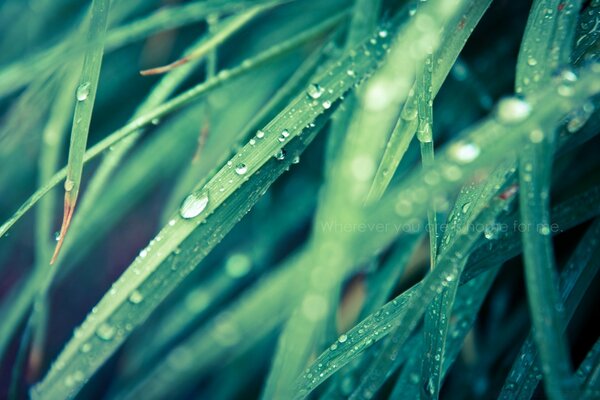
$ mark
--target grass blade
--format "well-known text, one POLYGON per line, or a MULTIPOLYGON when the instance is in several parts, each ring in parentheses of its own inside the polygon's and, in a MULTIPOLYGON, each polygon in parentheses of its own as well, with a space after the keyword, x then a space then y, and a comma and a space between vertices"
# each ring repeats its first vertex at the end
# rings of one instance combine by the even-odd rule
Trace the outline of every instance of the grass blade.
POLYGON ((598 397, 600 394, 600 340, 598 340, 589 352, 577 371, 577 377, 580 380, 582 388, 580 399, 585 400, 591 400, 598 397))
MULTIPOLYGON (((561 299, 565 306, 565 326, 572 317, 586 290, 600 267, 599 254, 600 250, 596 244, 597 239, 600 234, 600 221, 596 220, 588 230, 564 268, 560 278, 561 299)), ((531 399, 539 381, 539 374, 535 371, 539 364, 533 333, 530 333, 517 356, 500 394, 499 399, 531 399)))
MULTIPOLYGON (((78 334, 67 345, 44 380, 34 393, 52 398, 54 391, 64 390, 63 379, 77 369, 84 375, 68 392, 74 394, 88 377, 115 351, 129 334, 130 330, 121 329, 125 325, 135 327, 145 320, 150 313, 198 262, 188 263, 186 257, 174 257, 189 266, 174 277, 170 272, 169 259, 200 225, 202 233, 210 229, 202 222, 214 212, 224 209, 221 204, 248 184, 246 183, 261 167, 275 156, 280 159, 284 153, 284 144, 301 135, 305 127, 314 122, 319 115, 327 113, 330 106, 377 66, 377 60, 360 58, 350 54, 340 64, 336 64, 319 78, 321 83, 332 88, 317 101, 303 93, 297 97, 272 121, 264 129, 264 137, 248 144, 204 185, 193 191, 184 201, 178 214, 172 218, 140 256, 114 285, 116 295, 109 293, 101 300, 96 309, 81 326, 78 334), (147 284, 155 284, 161 282, 161 295, 148 298, 138 313, 131 313, 130 307, 136 306, 127 300, 134 291, 139 290, 143 293, 148 289, 141 289, 147 284), (93 340, 96 357, 91 361, 77 350, 88 340, 93 340), (347 79, 346 68, 351 64, 357 73, 354 79, 347 79)), ((213 224, 224 225, 223 221, 218 220, 213 224)), ((218 236, 213 241, 218 241, 222 236, 218 236)), ((207 253, 200 251, 201 257, 207 253)), ((369 42, 366 47, 372 48, 369 42)))
POLYGON ((80 187, 84 161, 84 155, 87 145, 87 140, 98 84, 104 49, 104 38, 107 26, 110 4, 110 0, 94 0, 91 5, 89 26, 87 34, 87 41, 94 44, 85 52, 82 70, 76 96, 76 101, 71 138, 65 184, 64 213, 59 239, 49 264, 55 262, 69 227, 76 203, 80 187))

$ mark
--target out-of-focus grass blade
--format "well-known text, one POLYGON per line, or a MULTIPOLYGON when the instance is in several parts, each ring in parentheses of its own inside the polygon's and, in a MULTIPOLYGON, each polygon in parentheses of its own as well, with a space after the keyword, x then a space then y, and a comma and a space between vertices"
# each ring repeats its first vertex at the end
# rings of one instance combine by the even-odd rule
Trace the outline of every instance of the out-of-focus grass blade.
MULTIPOLYGON (((51 398, 64 389, 64 379, 77 371, 80 379, 66 392, 73 396, 83 384, 121 344, 132 329, 144 321, 147 317, 193 268, 199 260, 191 262, 187 253, 181 256, 177 254, 184 242, 192 237, 194 232, 207 232, 214 228, 217 232, 210 242, 217 243, 228 230, 224 228, 227 221, 233 226, 239 217, 222 219, 213 216, 210 224, 203 224, 212 213, 232 212, 232 207, 243 215, 252 204, 244 206, 228 201, 226 207, 220 206, 233 195, 239 195, 242 188, 249 186, 248 182, 266 178, 265 189, 280 173, 269 174, 265 172, 255 175, 267 163, 275 157, 276 161, 286 159, 284 145, 302 134, 303 130, 315 121, 318 116, 328 111, 335 102, 378 66, 379 58, 357 56, 365 51, 380 52, 380 47, 367 42, 357 48, 356 53, 348 55, 323 73, 319 78, 319 83, 331 89, 320 94, 316 100, 309 86, 308 92, 298 96, 250 142, 243 147, 223 168, 216 172, 206 184, 197 188, 183 202, 180 210, 132 264, 83 323, 74 337, 66 346, 49 372, 33 393, 36 397, 51 398), (91 359, 80 352, 80 348, 91 340, 93 344, 95 356, 91 359), (170 260, 187 265, 175 274, 171 273, 170 260), (129 299, 137 291, 146 299, 142 302, 129 299), (355 70, 355 76, 350 78, 346 72, 350 66, 355 70), (153 286, 159 283, 162 289, 158 290, 153 286)), ((207 253, 207 249, 193 248, 189 250, 201 258, 207 253)))
MULTIPOLYGON (((416 105, 411 96, 406 102, 387 143, 384 153, 377 169, 369 195, 370 200, 379 199, 386 190, 416 131, 418 122, 416 105)), ((469 4, 463 13, 454 22, 455 29, 443 35, 441 39, 443 43, 434 54, 435 66, 432 77, 433 88, 432 93, 432 99, 436 96, 458 56, 477 24, 491 3, 491 0, 486 0, 469 4)), ((449 27, 454 26, 449 23, 449 27)))
POLYGON ((208 38, 202 42, 199 46, 191 50, 188 54, 176 61, 165 66, 150 69, 141 71, 141 75, 150 75, 166 73, 174 68, 195 60, 203 58, 213 49, 222 43, 232 35, 262 13, 273 7, 274 4, 259 5, 237 15, 232 17, 218 25, 218 27, 214 27, 215 32, 210 34, 208 38))
MULTIPOLYGON (((164 30, 173 29, 201 21, 211 14, 222 14, 240 11, 257 4, 276 4, 282 2, 273 0, 247 1, 215 0, 208 0, 164 8, 154 13, 110 30, 107 34, 105 41, 105 51, 111 51, 164 30)), ((83 52, 88 44, 77 38, 73 38, 8 65, 0 68, 0 97, 6 96, 21 87, 30 83, 33 78, 48 74, 64 63, 65 59, 75 57, 83 52)), ((117 12, 125 7, 118 4, 114 7, 115 13, 111 13, 111 23, 113 24, 125 18, 133 10, 124 10, 117 12)))
MULTIPOLYGON (((348 249, 353 247, 358 232, 346 232, 342 235, 325 227, 327 223, 353 224, 360 220, 376 164, 388 134, 392 127, 399 107, 405 101, 414 76, 414 70, 423 60, 429 47, 435 48, 439 43, 439 30, 455 14, 460 11, 461 1, 448 3, 434 2, 425 6, 422 14, 417 14, 395 33, 389 30, 379 31, 377 35, 380 42, 389 36, 397 36, 385 63, 360 91, 358 97, 360 107, 353 115, 346 138, 338 156, 328 172, 321 202, 316 213, 315 229, 308 250, 304 256, 307 267, 311 269, 311 279, 305 287, 305 298, 292 314, 281 335, 266 386, 262 398, 288 398, 296 393, 294 382, 305 367, 331 310, 329 303, 331 298, 337 294, 354 260, 348 249), (409 58, 404 50, 420 39, 420 45, 413 48, 409 58), (428 34, 422 30, 422 19, 429 21, 428 34), (316 304, 313 310, 307 304, 316 304)), ((405 18, 403 12, 399 12, 395 19, 405 18)))
MULTIPOLYGON (((225 84, 231 80, 243 75, 301 45, 322 35, 340 22, 344 14, 340 14, 322 22, 322 23, 290 40, 271 47, 258 55, 246 60, 236 67, 226 70, 211 80, 204 82, 161 105, 136 118, 128 124, 107 137, 88 150, 85 157, 86 162, 103 153, 115 144, 132 134, 136 134, 142 127, 152 124, 155 120, 163 117, 189 104, 205 94, 225 84)), ((38 289, 37 279, 29 278, 21 288, 14 293, 14 301, 1 312, 4 322, 0 327, 0 354, 4 350, 17 326, 28 309, 35 294, 38 289)), ((64 167, 47 183, 32 195, 7 222, 0 227, 0 238, 34 205, 50 190, 63 180, 67 174, 64 167)), ((187 68, 192 67, 190 64, 168 75, 164 80, 174 79, 187 68)), ((109 214, 115 211, 108 210, 109 214)), ((86 204, 84 199, 82 206, 86 204)), ((82 223, 82 227, 87 225, 82 223)))
POLYGON ((65 183, 64 212, 62 225, 60 231, 60 236, 50 263, 53 264, 57 257, 69 227, 76 203, 80 187, 84 161, 84 155, 87 145, 87 139, 96 95, 104 50, 104 39, 106 31, 110 6, 110 0, 94 0, 91 5, 89 26, 86 38, 88 42, 93 43, 85 52, 82 70, 76 94, 76 103, 71 134, 68 163, 65 183))
POLYGON ((600 37, 600 31, 597 27, 596 24, 600 15, 600 3, 596 1, 592 1, 579 17, 579 23, 577 26, 576 38, 573 49, 572 60, 574 64, 580 64, 586 58, 590 58, 590 52, 597 55, 598 51, 598 40, 600 37))
MULTIPOLYGON (((195 101, 206 93, 230 80, 247 72, 291 50, 296 48, 300 45, 317 37, 338 24, 344 17, 344 13, 333 17, 289 40, 273 47, 248 60, 240 65, 228 70, 224 70, 213 79, 197 85, 172 99, 156 107, 131 121, 123 127, 106 137, 88 150, 84 156, 84 163, 103 153, 112 146, 132 134, 136 133, 142 128, 195 101)), ((63 168, 53 176, 51 180, 33 194, 0 228, 0 238, 5 235, 16 222, 51 189, 62 181, 66 176, 66 168, 63 168)))
MULTIPOLYGON (((563 331, 576 310, 586 290, 600 267, 600 248, 597 244, 597 240, 600 235, 600 220, 596 220, 588 230, 564 268, 560 277, 561 300, 565 305, 565 325, 563 331)), ((501 399, 519 399, 523 400, 531 398, 539 382, 539 371, 535 371, 539 368, 533 333, 530 333, 517 356, 499 397, 501 399)))

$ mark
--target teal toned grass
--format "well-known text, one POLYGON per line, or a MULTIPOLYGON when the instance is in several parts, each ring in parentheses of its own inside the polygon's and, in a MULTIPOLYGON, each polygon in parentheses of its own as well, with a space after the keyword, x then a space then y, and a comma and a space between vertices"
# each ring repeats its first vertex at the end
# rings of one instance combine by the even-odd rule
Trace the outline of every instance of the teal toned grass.
POLYGON ((6 0, 0 4, 0 362, 0 398, 67 399, 372 399, 422 398, 593 399, 599 394, 598 332, 593 323, 599 263, 600 165, 595 153, 600 133, 599 1, 541 0, 526 2, 443 0, 258 0, 114 1, 100 13, 104 0, 6 0), (60 226, 60 194, 63 181, 80 193, 68 235, 63 224, 60 256, 48 266, 60 226), (72 147, 67 136, 73 120, 72 147))

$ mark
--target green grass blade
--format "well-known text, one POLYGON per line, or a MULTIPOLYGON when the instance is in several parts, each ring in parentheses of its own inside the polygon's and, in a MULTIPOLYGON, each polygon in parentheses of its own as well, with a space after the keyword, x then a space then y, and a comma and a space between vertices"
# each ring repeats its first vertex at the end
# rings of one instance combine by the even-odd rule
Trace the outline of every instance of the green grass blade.
POLYGON ((53 264, 57 257, 69 227, 79 193, 84 161, 84 155, 87 145, 87 140, 98 84, 104 49, 104 39, 106 31, 110 6, 110 0, 94 0, 91 5, 89 26, 86 38, 88 42, 93 43, 85 53, 79 84, 76 93, 76 102, 70 141, 69 156, 64 187, 65 189, 63 222, 60 230, 59 239, 49 264, 53 264))
MULTIPOLYGON (((418 126, 416 103, 409 98, 404 105, 400 116, 391 134, 380 162, 369 194, 369 199, 374 200, 380 198, 386 190, 416 131, 418 126)), ((447 29, 454 34, 446 34, 441 38, 443 42, 435 53, 434 58, 436 63, 432 78, 433 88, 432 97, 436 96, 467 40, 485 12, 491 4, 491 0, 486 0, 468 5, 463 14, 454 22, 455 30, 447 29)))
MULTIPOLYGON (((543 367, 547 394, 553 399, 565 398, 567 392, 568 378, 571 372, 567 339, 562 334, 562 315, 557 311, 563 309, 558 290, 558 283, 551 240, 549 236, 549 191, 556 127, 552 125, 544 125, 531 132, 530 139, 519 156, 520 214, 523 223, 528 228, 522 233, 527 291, 535 334, 535 341, 539 349, 543 367)), ((569 61, 571 45, 558 42, 564 35, 571 36, 575 26, 567 26, 563 13, 559 11, 560 0, 539 0, 533 4, 526 28, 517 63, 516 92, 528 94, 538 89, 542 84, 547 83, 553 70, 561 64, 569 61), (566 46, 566 52, 560 49, 566 46)), ((568 88, 569 83, 565 81, 562 85, 568 88)))
MULTIPOLYGON (((195 48, 190 51, 182 58, 168 65, 147 70, 141 71, 141 75, 149 75, 165 73, 175 68, 191 61, 204 58, 210 52, 217 47, 259 15, 276 5, 277 2, 271 4, 261 5, 251 8, 246 11, 234 16, 219 24, 218 28, 212 27, 215 31, 209 33, 207 39, 203 41, 195 48)), ((212 76, 208 75, 209 79, 212 76)))
MULTIPOLYGON (((169 274, 170 269, 168 259, 200 225, 202 233, 208 229, 202 222, 213 213, 222 209, 221 204, 246 185, 249 179, 274 157, 281 159, 285 144, 301 134, 322 113, 328 114, 330 106, 377 66, 377 60, 350 55, 320 76, 319 82, 332 90, 323 93, 318 101, 304 93, 300 94, 273 120, 263 129, 265 135, 246 145, 204 185, 193 191, 184 201, 178 214, 168 223, 115 284, 116 296, 109 293, 100 302, 96 309, 81 326, 80 331, 66 347, 43 382, 38 386, 39 392, 48 397, 51 390, 64 390, 60 382, 77 367, 85 377, 69 392, 74 393, 88 376, 94 373, 107 357, 115 351, 128 335, 129 331, 120 329, 120 325, 128 321, 127 326, 138 326, 186 274, 182 273, 171 279, 164 280, 163 274, 169 274), (160 279, 164 288, 159 296, 144 302, 139 313, 131 314, 129 309, 132 305, 127 298, 142 285, 160 279), (91 361, 77 351, 86 341, 99 337, 95 346, 97 357, 91 361), (356 72, 354 79, 349 79, 346 70, 351 64, 356 72), (102 340, 108 329, 112 334, 109 340, 102 340)), ((197 262, 188 266, 190 271, 197 262)), ((368 42, 367 49, 373 46, 368 42)), ((224 223, 216 220, 216 224, 224 223)), ((221 235, 213 240, 219 240, 221 235)))
POLYGON ((591 400, 600 396, 600 340, 597 340, 593 347, 588 353, 578 369, 576 373, 582 387, 582 391, 580 395, 580 399, 585 400, 591 400))
MULTIPOLYGON (((144 127, 195 101, 206 93, 236 77, 241 75, 267 62, 276 57, 280 56, 306 42, 314 39, 338 24, 344 17, 343 13, 327 20, 312 29, 308 30, 294 38, 273 47, 248 60, 240 65, 229 70, 225 70, 212 80, 199 84, 183 93, 138 117, 91 147, 84 155, 84 163, 102 154, 112 146, 128 136, 137 132, 144 127)), ((66 178, 66 167, 53 176, 51 180, 33 194, 0 228, 0 237, 4 236, 17 221, 51 189, 66 178)))
MULTIPOLYGON (((597 239, 600 234, 600 221, 596 220, 588 230, 564 268, 560 278, 561 301, 565 304, 565 316, 566 324, 571 319, 586 290, 600 266, 599 255, 600 250, 596 244, 597 239)), ((539 383, 539 374, 535 371, 539 366, 533 333, 530 333, 517 356, 501 392, 499 398, 504 399, 530 399, 539 383)))

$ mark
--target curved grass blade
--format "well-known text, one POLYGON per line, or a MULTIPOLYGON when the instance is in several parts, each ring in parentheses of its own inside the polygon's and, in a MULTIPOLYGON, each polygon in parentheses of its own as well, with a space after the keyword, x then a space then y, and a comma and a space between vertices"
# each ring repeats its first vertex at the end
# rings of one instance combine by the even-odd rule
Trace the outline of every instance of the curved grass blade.
MULTIPOLYGON (((208 92, 230 80, 247 72, 295 48, 299 45, 318 37, 339 23, 344 18, 345 12, 327 20, 312 29, 308 30, 292 39, 275 46, 244 62, 240 65, 228 70, 224 70, 213 79, 197 85, 183 93, 143 114, 108 136, 89 149, 85 154, 83 159, 85 163, 103 153, 112 146, 132 134, 136 133, 142 128, 197 100, 208 92)), ((51 189, 61 182, 66 176, 66 168, 63 168, 53 176, 51 180, 33 194, 0 228, 0 238, 5 235, 14 224, 51 189)))
POLYGON ((188 54, 182 58, 165 66, 140 71, 141 75, 149 75, 162 74, 191 61, 203 58, 213 49, 217 47, 232 35, 238 31, 258 16, 281 2, 276 2, 271 4, 261 5, 251 8, 244 12, 229 18, 213 28, 215 32, 210 34, 206 40, 202 41, 200 45, 188 52, 188 54))
MULTIPOLYGON (((596 220, 588 230, 564 268, 560 278, 560 288, 562 301, 565 305, 565 326, 572 317, 586 290, 600 267, 600 249, 597 245, 597 239, 600 235, 600 220, 596 220)), ((522 346, 499 396, 500 399, 531 399, 540 379, 537 370, 539 366, 533 333, 530 333, 522 346)))
MULTIPOLYGON (((386 145, 385 151, 379 164, 369 194, 370 202, 380 198, 387 188, 411 141, 417 129, 417 115, 416 102, 411 100, 415 91, 406 102, 395 126, 386 145)), ((432 97, 436 96, 467 40, 493 0, 486 0, 471 3, 457 19, 447 27, 456 26, 441 37, 443 43, 434 54, 436 66, 433 72, 432 81, 433 86, 432 97)))
MULTIPOLYGON (((170 279, 163 277, 170 272, 167 260, 196 229, 203 232, 212 225, 201 225, 211 213, 226 208, 220 206, 235 193, 239 192, 262 166, 275 156, 279 159, 285 157, 285 144, 296 137, 320 115, 329 113, 328 109, 378 65, 377 59, 359 57, 355 54, 350 54, 322 74, 318 81, 332 89, 322 94, 318 101, 304 93, 295 98, 282 112, 263 129, 264 134, 243 148, 203 186, 192 192, 184 201, 178 215, 168 223, 114 285, 115 290, 108 293, 81 326, 77 334, 67 345, 44 380, 35 392, 37 396, 53 397, 54 390, 64 390, 63 379, 77 370, 84 374, 68 393, 74 394, 96 369, 113 353, 129 334, 122 324, 132 327, 139 325, 179 282, 186 274, 184 270, 170 279), (149 282, 156 284, 156 278, 160 280, 163 289, 143 303, 143 312, 130 313, 128 298, 139 287, 149 282), (91 361, 77 350, 88 340, 99 337, 95 344, 95 357, 91 361), (351 80, 345 72, 349 64, 357 71, 355 77, 351 80)), ((377 48, 369 42, 359 48, 361 52, 367 49, 374 52, 377 48)), ((188 265, 190 271, 198 262, 188 265)), ((229 208, 233 203, 227 202, 229 208)))
POLYGON ((59 239, 49 264, 53 264, 57 257, 69 227, 79 193, 84 161, 84 155, 87 145, 87 140, 98 84, 104 49, 104 39, 106 31, 110 6, 110 0, 93 0, 90 10, 90 20, 86 40, 94 44, 85 52, 82 70, 76 96, 76 103, 71 134, 71 138, 65 184, 64 211, 63 220, 59 235, 59 239))

